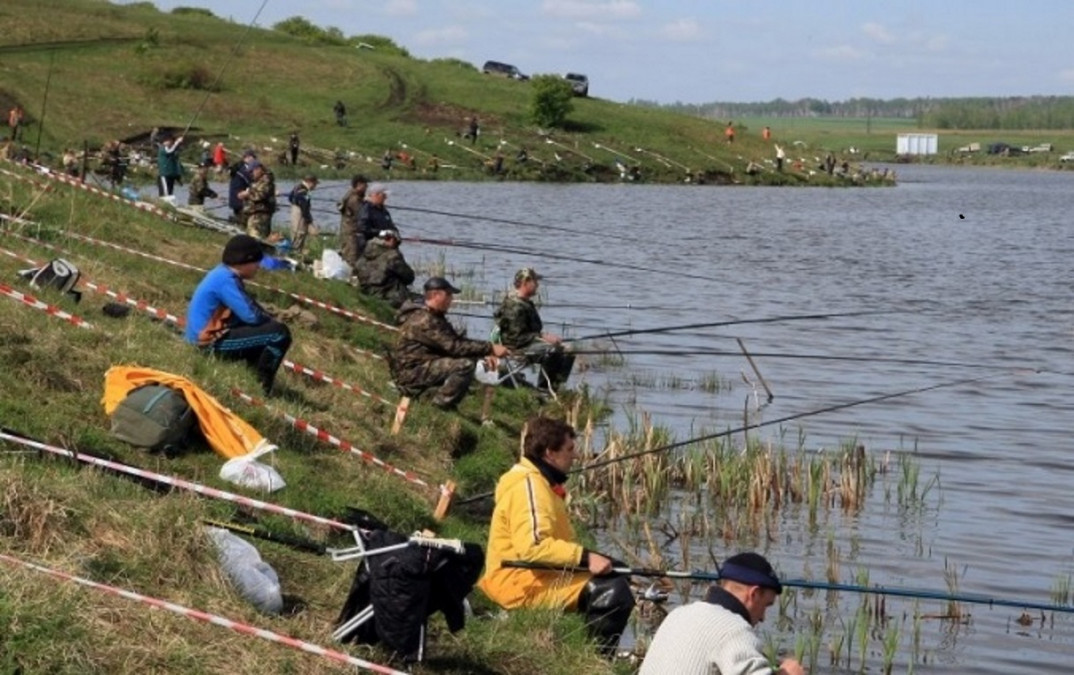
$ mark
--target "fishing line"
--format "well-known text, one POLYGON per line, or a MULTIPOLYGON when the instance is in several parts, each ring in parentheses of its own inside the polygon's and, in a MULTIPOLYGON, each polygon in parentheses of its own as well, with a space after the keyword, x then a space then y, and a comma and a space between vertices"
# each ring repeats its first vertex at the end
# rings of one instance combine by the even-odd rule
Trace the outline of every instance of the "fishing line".
MULTIPOLYGON (((751 351, 750 355, 755 357, 810 360, 874 363, 884 363, 904 365, 938 366, 983 369, 993 369, 1005 367, 992 364, 986 364, 918 359, 846 356, 815 354, 803 354, 751 351)), ((679 357, 683 356, 742 356, 742 351, 720 350, 631 349, 609 349, 573 349, 572 353, 582 355, 646 355, 679 357)))
POLYGON ((40 158, 40 148, 45 118, 46 117, 48 96, 50 89, 50 85, 54 69, 55 53, 54 48, 50 53, 50 62, 43 97, 41 118, 38 125, 38 131, 34 156, 37 162, 40 158))
POLYGON ((216 89, 226 69, 238 54, 246 38, 253 28, 261 13, 267 4, 268 0, 263 0, 259 9, 240 37, 233 50, 231 57, 226 60, 218 73, 216 78, 207 90, 206 94, 201 103, 186 126, 181 136, 185 136, 189 131, 201 112, 211 95, 216 89))
MULTIPOLYGON (((876 396, 789 415, 769 421, 758 422, 727 430, 699 436, 673 443, 604 460, 595 461, 573 470, 569 473, 575 474, 648 455, 672 450, 761 428, 873 403, 881 402, 915 394, 1009 376, 1009 371, 932 385, 876 396)), ((494 492, 488 492, 454 502, 458 504, 467 504, 492 497, 494 492)), ((1038 372, 1026 368, 1026 372, 1038 372)))
POLYGON ((831 318, 875 315, 899 313, 899 310, 869 310, 851 312, 798 315, 787 315, 765 318, 721 321, 717 322, 706 322, 642 329, 603 333, 565 339, 565 341, 579 341, 601 339, 633 335, 648 334, 705 328, 721 327, 733 325, 767 323, 806 320, 822 320, 831 318))
MULTIPOLYGON (((1074 606, 1025 602, 974 594, 951 593, 937 590, 884 586, 868 586, 801 579, 779 580, 783 586, 818 590, 839 591, 958 602, 1066 613, 1074 613, 1074 606)), ((661 570, 657 569, 620 567, 611 568, 611 573, 633 576, 679 579, 716 582, 722 580, 719 572, 661 570)), ((503 562, 503 566, 513 568, 551 570, 574 572, 589 572, 588 568, 578 567, 565 567, 535 562, 518 560, 503 562)))

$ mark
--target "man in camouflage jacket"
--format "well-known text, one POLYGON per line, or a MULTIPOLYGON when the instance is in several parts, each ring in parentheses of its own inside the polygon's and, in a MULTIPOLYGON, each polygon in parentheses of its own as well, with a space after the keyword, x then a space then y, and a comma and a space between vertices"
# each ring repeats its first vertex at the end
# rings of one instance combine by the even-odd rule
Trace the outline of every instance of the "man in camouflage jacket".
POLYGON ((355 275, 364 293, 384 299, 396 309, 400 308, 404 302, 411 298, 409 287, 415 278, 414 270, 408 265, 399 248, 400 243, 398 231, 393 230, 383 230, 374 238, 368 242, 354 269, 355 275))
POLYGON ((351 181, 351 188, 344 196, 339 205, 341 217, 339 232, 340 236, 340 255, 353 269, 357 263, 360 253, 357 244, 357 238, 359 234, 358 216, 365 199, 368 180, 365 176, 360 174, 354 176, 351 181))
POLYGON ((431 402, 445 411, 454 409, 466 394, 473 378, 477 360, 486 356, 503 357, 509 352, 505 346, 485 341, 469 340, 458 334, 445 316, 458 290, 442 277, 432 277, 424 285, 425 305, 406 302, 397 314, 400 330, 389 360, 393 379, 403 392, 411 395, 429 388, 438 387, 431 402))
POLYGON ((574 355, 566 352, 560 336, 543 332, 543 324, 532 298, 536 295, 541 277, 533 268, 522 268, 516 274, 514 280, 514 290, 505 297, 501 305, 493 315, 499 332, 499 341, 514 351, 523 351, 528 362, 540 364, 542 372, 538 385, 542 388, 558 389, 568 379, 574 363, 574 355))
POLYGON ((247 165, 252 179, 249 187, 238 194, 239 198, 243 200, 243 213, 247 234, 264 240, 271 234, 271 218, 276 209, 276 198, 274 177, 259 161, 255 160, 247 165))

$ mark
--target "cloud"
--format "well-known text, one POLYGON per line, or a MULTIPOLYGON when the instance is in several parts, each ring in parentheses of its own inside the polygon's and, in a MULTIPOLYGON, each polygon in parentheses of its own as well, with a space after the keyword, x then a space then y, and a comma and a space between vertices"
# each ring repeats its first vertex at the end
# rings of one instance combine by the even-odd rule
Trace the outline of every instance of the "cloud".
POLYGON ((388 0, 384 8, 384 13, 393 16, 412 16, 417 14, 417 5, 416 0, 388 0))
POLYGON ((581 31, 593 35, 605 37, 625 37, 623 32, 619 27, 610 24, 585 21, 579 21, 573 25, 581 31))
POLYGON ((893 44, 896 40, 895 36, 888 31, 883 25, 871 22, 863 25, 862 30, 866 35, 875 41, 884 44, 893 44))
POLYGON ((674 42, 688 42, 698 40, 701 36, 701 28, 698 22, 690 17, 686 19, 680 19, 666 24, 660 28, 659 33, 661 37, 674 42))
POLYGON ((847 62, 854 61, 862 61, 868 59, 871 55, 865 51, 849 45, 838 45, 836 46, 814 50, 813 55, 821 59, 833 61, 847 62))
POLYGON ((469 36, 468 31, 463 27, 455 25, 450 25, 439 28, 423 30, 418 32, 415 36, 415 43, 422 46, 439 45, 454 45, 464 42, 469 36))
POLYGON ((1058 73, 1058 79, 1062 82, 1067 83, 1074 84, 1074 68, 1070 68, 1062 70, 1058 73))
POLYGON ((590 19, 594 18, 611 19, 628 19, 637 17, 641 15, 641 7, 635 0, 608 0, 604 2, 595 2, 588 0, 543 0, 541 8, 542 13, 554 17, 572 19, 590 19))

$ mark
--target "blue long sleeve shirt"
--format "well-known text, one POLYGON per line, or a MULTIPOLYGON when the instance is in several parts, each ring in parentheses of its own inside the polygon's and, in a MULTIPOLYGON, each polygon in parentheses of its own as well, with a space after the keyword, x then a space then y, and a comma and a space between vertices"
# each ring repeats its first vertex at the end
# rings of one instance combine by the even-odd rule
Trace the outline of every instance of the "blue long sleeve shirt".
POLYGON ((214 268, 204 277, 195 290, 188 309, 184 338, 188 343, 197 344, 199 335, 208 323, 218 308, 225 306, 230 309, 235 320, 248 325, 259 325, 268 318, 254 300, 248 295, 240 278, 231 268, 221 263, 214 268))

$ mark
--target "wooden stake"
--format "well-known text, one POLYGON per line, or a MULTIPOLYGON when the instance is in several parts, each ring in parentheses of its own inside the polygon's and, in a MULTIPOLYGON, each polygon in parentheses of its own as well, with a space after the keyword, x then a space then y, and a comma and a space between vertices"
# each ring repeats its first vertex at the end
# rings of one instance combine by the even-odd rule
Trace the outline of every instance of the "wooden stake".
POLYGON ((391 435, 397 435, 401 429, 404 423, 408 413, 410 402, 410 397, 404 395, 400 400, 397 406, 391 430, 391 435))
POLYGON ((484 395, 481 413, 481 418, 482 424, 492 423, 490 415, 492 402, 494 393, 494 388, 490 385, 484 385, 484 395))
POLYGON ((742 352, 751 366, 766 392, 768 396, 768 402, 770 402, 774 399, 774 395, 759 370, 749 353, 747 351, 742 340, 736 337, 736 340, 742 352))
POLYGON ((440 496, 433 515, 434 519, 438 522, 442 521, 447 515, 450 509, 452 501, 455 495, 456 485, 453 481, 447 481, 441 488, 440 496))

